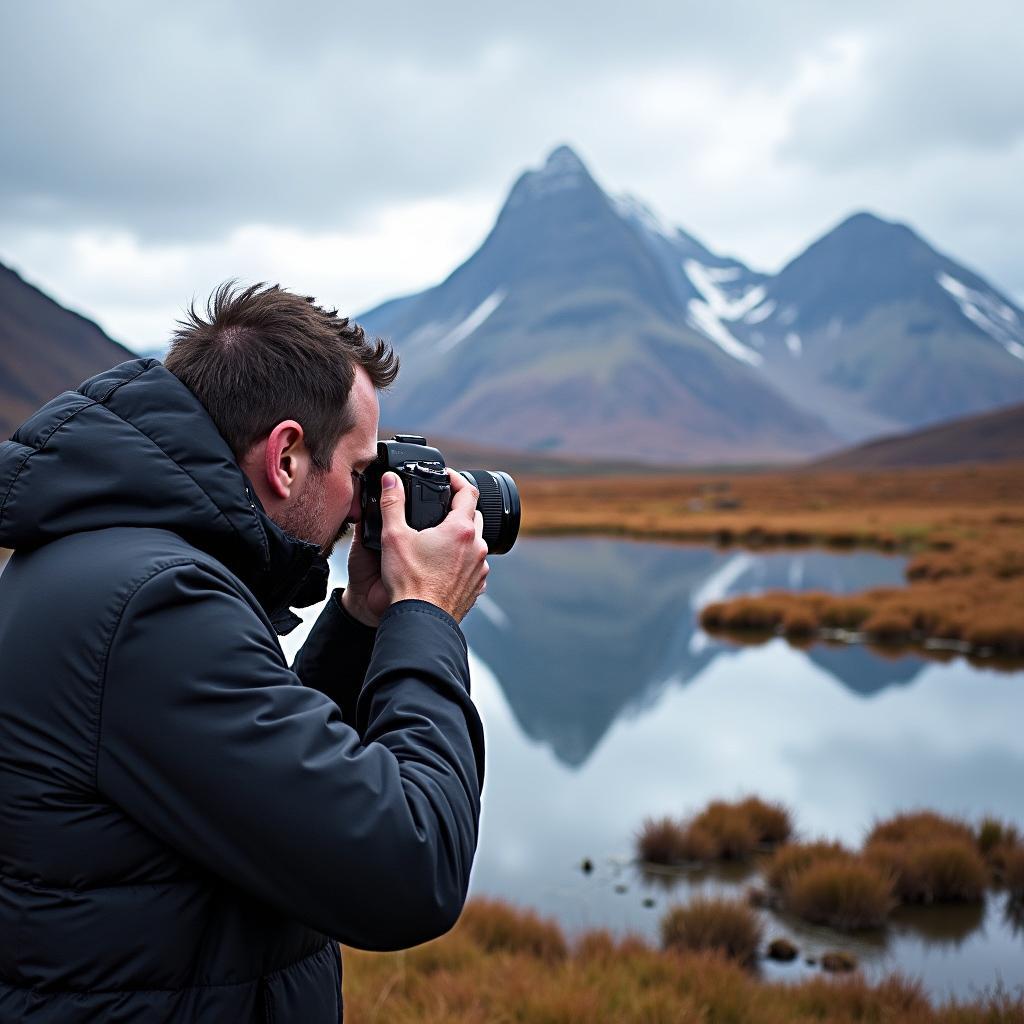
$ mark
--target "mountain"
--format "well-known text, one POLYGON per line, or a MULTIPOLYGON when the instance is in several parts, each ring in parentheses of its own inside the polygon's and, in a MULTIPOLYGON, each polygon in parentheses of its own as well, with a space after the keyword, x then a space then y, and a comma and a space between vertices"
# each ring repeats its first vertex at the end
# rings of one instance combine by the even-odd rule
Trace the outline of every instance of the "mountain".
POLYGON ((1024 312, 977 275, 936 250, 906 225, 888 222, 868 213, 857 213, 826 234, 765 283, 759 302, 729 326, 736 337, 761 355, 764 374, 798 407, 823 416, 838 432, 852 439, 920 426, 1024 399, 1024 312))
POLYGON ((734 258, 718 255, 683 229, 667 224, 637 198, 606 196, 575 152, 562 145, 539 168, 520 176, 482 247, 437 287, 385 303, 359 318, 368 329, 393 339, 406 368, 384 411, 391 422, 509 448, 677 463, 774 461, 921 425, 1024 400, 1024 313, 983 279, 932 247, 910 228, 867 213, 855 214, 821 237, 773 277, 755 272, 734 258))
POLYGON ((607 197, 572 150, 560 146, 539 170, 526 172, 516 181, 489 235, 477 251, 439 286, 390 302, 357 317, 367 330, 392 338, 403 360, 403 374, 383 403, 383 418, 406 429, 469 438, 481 444, 590 457, 676 463, 777 460, 819 452, 835 445, 836 435, 816 416, 796 410, 740 351, 712 335, 715 314, 682 268, 683 257, 702 260, 723 285, 746 291, 760 278, 737 261, 716 257, 684 232, 661 229, 637 201, 607 197))
POLYGON ((859 469, 893 467, 941 465, 956 463, 1014 460, 1024 460, 1024 404, 1018 404, 992 412, 959 419, 909 433, 880 439, 816 460, 815 467, 833 469, 859 469))
POLYGON ((102 370, 134 357, 133 353, 108 337, 95 323, 62 307, 25 281, 14 271, 0 264, 0 437, 6 438, 34 411, 51 398, 102 370))

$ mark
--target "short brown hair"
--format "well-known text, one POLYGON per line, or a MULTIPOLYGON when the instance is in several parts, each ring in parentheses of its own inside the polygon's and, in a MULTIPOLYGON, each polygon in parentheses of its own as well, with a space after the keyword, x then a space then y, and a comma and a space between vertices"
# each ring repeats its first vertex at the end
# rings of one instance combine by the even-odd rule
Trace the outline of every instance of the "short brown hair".
POLYGON ((315 304, 314 298, 297 295, 275 284, 258 283, 242 289, 232 280, 220 285, 207 300, 205 318, 192 303, 174 333, 165 365, 196 395, 239 460, 280 421, 292 418, 301 424, 313 463, 322 471, 330 468, 332 454, 340 437, 355 425, 348 401, 357 366, 363 366, 377 389, 388 387, 396 379, 400 360, 383 339, 368 340, 361 326, 315 304))

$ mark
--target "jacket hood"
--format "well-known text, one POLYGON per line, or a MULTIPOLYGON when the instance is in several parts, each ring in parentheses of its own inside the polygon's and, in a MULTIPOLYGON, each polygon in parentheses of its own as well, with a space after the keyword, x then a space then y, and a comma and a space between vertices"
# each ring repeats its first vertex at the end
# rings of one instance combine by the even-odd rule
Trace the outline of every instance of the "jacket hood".
POLYGON ((48 402, 0 446, 0 547, 34 547, 72 533, 121 526, 170 529, 222 562, 247 585, 264 608, 279 633, 286 633, 301 621, 288 610, 324 599, 329 569, 317 546, 288 535, 266 514, 249 481, 198 398, 156 359, 135 359, 97 375, 48 402))

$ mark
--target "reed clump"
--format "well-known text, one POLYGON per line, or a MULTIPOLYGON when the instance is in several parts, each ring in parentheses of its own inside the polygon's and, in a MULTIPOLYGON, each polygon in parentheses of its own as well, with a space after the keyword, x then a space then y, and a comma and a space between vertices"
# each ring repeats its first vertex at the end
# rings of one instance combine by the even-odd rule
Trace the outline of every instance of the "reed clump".
POLYGON ((762 868, 762 872, 768 885, 779 892, 783 891, 790 880, 814 864, 834 861, 847 862, 854 858, 855 854, 840 843, 822 840, 809 843, 788 843, 776 850, 762 868))
POLYGON ((761 849, 769 849, 789 838, 793 830, 791 815, 784 805, 749 796, 735 802, 715 800, 688 820, 669 817, 645 819, 636 838, 637 858, 646 863, 671 866, 718 861, 745 860, 761 849))
POLYGON ((893 877, 896 895, 902 903, 925 903, 977 902, 981 900, 988 880, 986 864, 979 850, 975 832, 966 823, 927 811, 903 813, 876 824, 865 842, 866 860, 893 877))
POLYGON ((887 871, 862 858, 854 857, 847 859, 822 860, 811 864, 788 878, 782 889, 783 904, 791 912, 812 923, 823 924, 841 931, 854 931, 881 927, 896 904, 893 876, 887 871))
POLYGON ((477 898, 466 907, 458 925, 458 933, 467 937, 478 947, 488 953, 502 952, 521 953, 547 961, 563 960, 569 951, 558 922, 543 918, 531 910, 517 909, 498 899, 477 898))
POLYGON ((1002 879, 1002 883, 1008 891, 1012 899, 1019 903, 1024 903, 1024 846, 1018 845, 1006 851, 1002 879))
MULTIPOLYGON (((815 976, 799 982, 769 982, 717 953, 656 950, 637 938, 616 939, 605 933, 593 941, 582 938, 568 955, 550 962, 527 951, 504 949, 486 951, 473 944, 462 921, 446 936, 409 951, 383 954, 344 949, 346 1017, 374 1024, 510 1024, 514 1021, 543 1021, 552 1024, 592 1024, 596 1021, 614 1021, 618 1024, 682 1024, 711 1021, 751 1024, 859 1024, 890 1021, 910 1024, 1017 1024, 1024 1016, 1024 993, 1001 993, 933 1004, 919 983, 895 975, 873 985, 856 973, 831 977, 815 976)), ((472 900, 463 916, 472 915, 476 900, 472 900)), ((511 916, 523 913, 509 906, 511 916)))
POLYGON ((762 928, 759 917, 749 906, 739 900, 710 897, 698 897, 687 904, 674 906, 667 911, 660 923, 662 942, 664 949, 691 951, 708 951, 720 954, 743 965, 751 965, 756 959, 762 936, 762 928))

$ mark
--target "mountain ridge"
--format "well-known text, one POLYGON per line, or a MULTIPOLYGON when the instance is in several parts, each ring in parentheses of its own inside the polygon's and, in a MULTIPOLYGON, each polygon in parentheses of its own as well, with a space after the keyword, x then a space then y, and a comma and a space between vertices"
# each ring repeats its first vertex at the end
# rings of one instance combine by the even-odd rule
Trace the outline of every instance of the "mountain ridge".
POLYGON ((720 256, 684 229, 664 221, 639 198, 605 193, 573 150, 563 144, 540 167, 520 174, 485 241, 437 286, 381 305, 358 317, 370 331, 392 337, 406 369, 387 410, 390 418, 421 420, 424 429, 530 450, 675 462, 795 460, 880 434, 888 434, 1024 398, 1024 314, 984 279, 938 251, 909 226, 860 209, 841 220, 773 275, 756 272, 734 257, 720 256))

